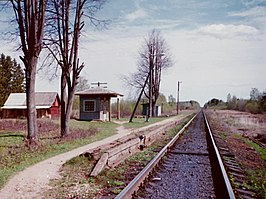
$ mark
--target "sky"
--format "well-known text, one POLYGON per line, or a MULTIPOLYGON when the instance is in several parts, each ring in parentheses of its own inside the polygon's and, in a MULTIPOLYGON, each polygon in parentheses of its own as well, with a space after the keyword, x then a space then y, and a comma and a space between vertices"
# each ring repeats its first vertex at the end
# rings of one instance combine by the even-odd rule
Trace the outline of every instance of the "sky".
MULTIPOLYGON (((86 64, 81 74, 91 82, 108 82, 108 88, 124 94, 125 99, 139 96, 121 81, 122 76, 135 72, 137 68, 138 53, 144 40, 153 29, 159 30, 167 43, 174 63, 172 67, 163 72, 161 84, 161 91, 167 98, 171 94, 176 97, 177 93, 177 81, 182 81, 180 88, 180 101, 195 100, 202 105, 212 98, 217 98, 226 101, 227 93, 242 98, 249 98, 250 88, 258 88, 262 93, 266 88, 266 0, 155 0, 109 0, 97 16, 102 19, 110 20, 109 24, 106 29, 98 30, 94 28, 86 21, 80 44, 80 60, 86 64)), ((36 91, 59 91, 59 78, 49 82, 46 71, 44 71, 37 74, 36 91)), ((0 52, 18 59, 22 53, 14 50, 17 46, 16 42, 1 39, 0 52)), ((0 25, 1 35, 10 26, 1 20, 0 25)), ((0 16, 3 19, 13 13, 2 12, 0 16)))

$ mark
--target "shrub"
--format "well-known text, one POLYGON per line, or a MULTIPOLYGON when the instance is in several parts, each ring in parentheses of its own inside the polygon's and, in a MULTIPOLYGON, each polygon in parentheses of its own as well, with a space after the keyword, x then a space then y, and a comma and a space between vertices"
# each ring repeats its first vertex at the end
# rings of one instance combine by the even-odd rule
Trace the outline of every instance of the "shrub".
POLYGON ((251 101, 247 103, 245 107, 245 109, 248 113, 249 112, 253 114, 257 114, 262 112, 261 111, 258 103, 253 101, 251 101))

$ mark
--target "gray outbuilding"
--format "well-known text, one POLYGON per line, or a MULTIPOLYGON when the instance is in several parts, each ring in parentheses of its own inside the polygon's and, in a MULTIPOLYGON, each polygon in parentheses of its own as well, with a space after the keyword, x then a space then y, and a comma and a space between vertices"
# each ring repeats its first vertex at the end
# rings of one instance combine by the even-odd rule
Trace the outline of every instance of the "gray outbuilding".
POLYGON ((80 106, 80 110, 79 119, 89 121, 94 120, 107 121, 111 121, 111 98, 116 96, 117 100, 117 118, 119 119, 120 117, 119 96, 123 96, 123 95, 113 91, 109 90, 98 85, 97 87, 86 89, 88 90, 81 91, 74 94, 79 96, 80 106))

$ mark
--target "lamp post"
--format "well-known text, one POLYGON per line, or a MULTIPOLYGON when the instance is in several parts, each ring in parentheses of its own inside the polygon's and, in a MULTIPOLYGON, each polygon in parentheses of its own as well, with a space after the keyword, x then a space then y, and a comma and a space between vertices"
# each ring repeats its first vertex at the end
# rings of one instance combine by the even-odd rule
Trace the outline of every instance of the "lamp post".
POLYGON ((177 83, 177 108, 176 106, 177 116, 179 113, 179 93, 180 87, 180 83, 181 83, 183 82, 179 81, 177 83))

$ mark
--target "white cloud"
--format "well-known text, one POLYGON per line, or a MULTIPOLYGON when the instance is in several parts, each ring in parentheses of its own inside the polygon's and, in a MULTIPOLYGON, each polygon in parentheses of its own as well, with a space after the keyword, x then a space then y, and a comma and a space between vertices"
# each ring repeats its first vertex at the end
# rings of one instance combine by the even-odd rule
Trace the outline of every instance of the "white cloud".
POLYGON ((241 98, 248 96, 250 89, 254 87, 258 88, 260 90, 265 90, 265 79, 262 74, 266 74, 266 59, 264 55, 266 40, 265 34, 261 40, 248 39, 244 40, 236 39, 222 39, 208 35, 203 36, 195 31, 183 31, 178 30, 172 31, 163 32, 168 43, 171 51, 174 57, 175 63, 174 67, 170 69, 168 73, 164 74, 164 77, 162 81, 162 92, 167 96, 170 94, 175 94, 177 79, 183 82, 181 86, 181 100, 186 100, 195 99, 203 105, 205 102, 214 97, 221 99, 226 99, 226 95, 229 93, 233 94, 241 98))
POLYGON ((142 9, 139 9, 126 15, 125 18, 126 20, 131 22, 136 20, 139 19, 147 17, 148 15, 146 11, 142 9))
POLYGON ((246 37, 251 37, 256 36, 259 34, 259 30, 251 26, 245 25, 235 25, 231 24, 227 25, 223 24, 212 24, 210 25, 204 26, 199 28, 198 31, 199 33, 212 36, 219 38, 227 38, 246 37))
POLYGON ((266 7, 257 6, 252 8, 251 9, 240 12, 238 12, 230 14, 230 16, 234 16, 247 17, 266 17, 266 7))
POLYGON ((238 12, 231 13, 229 16, 236 17, 241 17, 245 18, 246 22, 248 22, 250 24, 254 25, 258 28, 262 30, 264 29, 265 31, 266 27, 266 22, 265 24, 266 18, 266 7, 258 6, 251 8, 247 10, 238 12))
POLYGON ((253 6, 261 4, 264 4, 266 1, 264 0, 249 0, 247 1, 242 1, 243 4, 247 7, 253 6))

